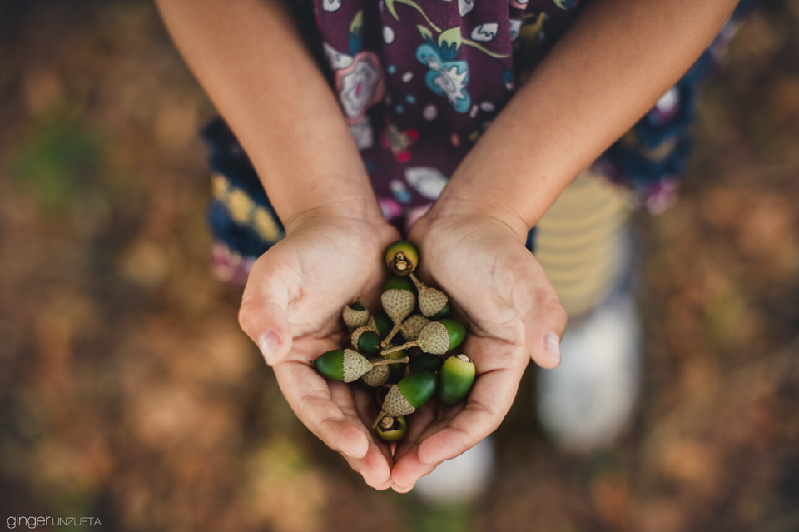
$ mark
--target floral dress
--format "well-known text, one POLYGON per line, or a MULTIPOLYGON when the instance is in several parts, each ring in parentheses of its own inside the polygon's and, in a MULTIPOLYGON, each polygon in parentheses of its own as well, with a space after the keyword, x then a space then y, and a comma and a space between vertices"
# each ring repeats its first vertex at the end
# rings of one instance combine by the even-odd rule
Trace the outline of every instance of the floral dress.
MULTIPOLYGON (((464 157, 514 94, 514 90, 568 29, 586 0, 525 0, 295 0, 297 17, 308 24, 307 39, 338 98, 385 217, 403 232, 428 209, 464 157)), ((688 131, 694 112, 696 93, 736 26, 734 16, 709 48, 677 84, 638 123, 595 162, 594 171, 633 190, 642 204, 656 211, 668 202, 685 167, 690 141, 688 131)), ((221 118, 208 125, 203 135, 211 149, 211 163, 214 170, 214 200, 210 212, 211 227, 215 237, 214 264, 217 274, 226 281, 242 282, 253 261, 283 236, 283 229, 244 151, 221 118)))

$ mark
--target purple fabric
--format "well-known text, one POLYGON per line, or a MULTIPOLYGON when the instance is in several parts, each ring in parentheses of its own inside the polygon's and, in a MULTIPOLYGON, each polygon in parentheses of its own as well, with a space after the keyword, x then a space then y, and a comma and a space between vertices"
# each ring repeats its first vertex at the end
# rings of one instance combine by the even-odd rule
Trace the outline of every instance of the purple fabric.
POLYGON ((544 50, 565 31, 575 15, 576 2, 572 0, 513 0, 509 2, 481 0, 384 0, 314 0, 315 15, 327 57, 335 76, 335 88, 385 214, 392 221, 414 215, 437 198, 447 179, 512 95, 518 73, 513 48, 544 50))

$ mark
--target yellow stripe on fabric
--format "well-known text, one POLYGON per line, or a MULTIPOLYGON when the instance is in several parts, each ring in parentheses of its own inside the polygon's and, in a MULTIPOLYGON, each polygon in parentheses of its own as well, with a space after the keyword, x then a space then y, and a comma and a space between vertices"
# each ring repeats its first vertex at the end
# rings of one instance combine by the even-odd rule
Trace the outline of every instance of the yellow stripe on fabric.
POLYGON ((265 242, 275 242, 283 238, 283 234, 275 217, 265 208, 256 204, 254 200, 245 192, 241 189, 233 186, 223 174, 213 174, 212 179, 212 193, 215 199, 221 202, 229 212, 231 219, 240 225, 247 226, 255 230, 265 242))
POLYGON ((595 306, 610 292, 616 280, 621 265, 622 237, 620 229, 627 216, 627 199, 619 190, 598 177, 584 172, 568 187, 538 223, 536 237, 536 257, 546 272, 568 313, 572 316, 582 314, 595 306))
POLYGON ((584 226, 576 227, 571 231, 552 231, 546 227, 538 227, 536 235, 536 255, 549 250, 561 250, 579 247, 589 247, 601 245, 603 241, 609 238, 621 226, 625 219, 623 216, 616 217, 616 213, 611 213, 615 217, 611 220, 603 220, 601 224, 597 223, 592 226, 584 226))

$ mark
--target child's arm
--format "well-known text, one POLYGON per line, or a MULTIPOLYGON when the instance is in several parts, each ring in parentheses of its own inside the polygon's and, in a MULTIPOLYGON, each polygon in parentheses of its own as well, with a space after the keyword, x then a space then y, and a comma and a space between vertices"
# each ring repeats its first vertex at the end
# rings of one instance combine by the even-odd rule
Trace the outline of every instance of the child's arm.
POLYGON ((268 363, 273 366, 282 391, 302 422, 330 447, 341 452, 370 485, 383 489, 389 487, 391 456, 386 445, 377 445, 369 432, 364 400, 350 387, 326 381, 308 364, 323 352, 341 347, 340 311, 358 297, 374 302, 382 282, 382 252, 399 235, 383 219, 359 154, 336 99, 307 50, 285 6, 277 0, 157 0, 164 19, 185 58, 244 147, 286 229, 286 236, 254 264, 243 296, 240 317, 242 328, 258 344, 268 363))
POLYGON ((281 220, 288 227, 297 215, 312 211, 379 221, 382 217, 357 149, 345 121, 336 97, 330 89, 297 29, 288 8, 279 0, 202 0, 157 0, 162 16, 181 52, 219 111, 229 124, 249 156, 281 220))
POLYGON ((524 239, 531 228, 572 180, 639 119, 685 72, 710 43, 736 6, 737 0, 702 2, 687 0, 662 0, 655 2, 632 0, 595 0, 588 4, 568 32, 547 56, 485 133, 457 170, 434 207, 433 215, 449 212, 483 214, 498 217, 524 239))
POLYGON ((527 233, 569 183, 642 116, 669 87, 673 85, 707 47, 734 8, 736 0, 701 2, 686 0, 593 0, 509 103, 464 160, 428 214, 414 225, 410 237, 420 244, 426 274, 434 278, 468 316, 473 335, 463 347, 481 373, 464 410, 455 417, 433 419, 425 433, 399 450, 392 479, 402 492, 443 460, 452 458, 479 442, 497 427, 509 409, 529 357, 546 368, 558 365, 558 344, 547 340, 560 335, 565 324, 565 313, 540 266, 524 246, 527 233))

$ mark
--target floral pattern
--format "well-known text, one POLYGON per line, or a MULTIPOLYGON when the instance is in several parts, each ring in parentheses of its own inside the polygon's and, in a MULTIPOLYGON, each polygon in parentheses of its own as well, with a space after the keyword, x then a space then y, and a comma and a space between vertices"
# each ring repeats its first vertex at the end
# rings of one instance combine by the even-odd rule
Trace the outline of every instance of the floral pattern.
POLYGON ((382 99, 384 89, 382 72, 380 68, 380 61, 374 53, 368 52, 361 52, 352 58, 352 63, 346 68, 336 71, 336 87, 346 117, 353 123, 361 120, 367 107, 376 103, 382 99))
POLYGON ((410 148, 419 138, 418 132, 414 129, 410 129, 402 131, 395 125, 389 122, 386 126, 382 140, 382 145, 390 150, 398 162, 404 163, 410 161, 410 148))
POLYGON ((459 61, 445 60, 452 55, 448 50, 443 50, 433 43, 428 41, 417 48, 416 58, 430 69, 425 78, 425 83, 432 92, 438 95, 447 97, 457 112, 463 113, 469 110, 471 99, 466 89, 469 78, 468 65, 465 61, 459 61))

